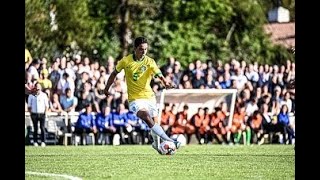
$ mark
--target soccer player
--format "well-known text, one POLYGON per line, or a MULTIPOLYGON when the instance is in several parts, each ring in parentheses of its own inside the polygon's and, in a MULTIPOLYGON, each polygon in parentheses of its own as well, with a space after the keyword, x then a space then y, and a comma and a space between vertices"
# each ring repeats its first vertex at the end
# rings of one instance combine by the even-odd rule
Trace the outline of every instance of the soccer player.
POLYGON ((153 76, 158 77, 161 81, 162 85, 166 88, 172 88, 175 86, 167 81, 162 74, 155 61, 151 58, 146 55, 148 48, 148 42, 146 38, 142 37, 137 37, 134 42, 134 53, 124 57, 118 62, 114 70, 111 74, 107 82, 106 87, 104 91, 107 97, 109 94, 109 89, 116 77, 119 72, 124 69, 127 86, 128 97, 129 105, 129 109, 135 113, 140 119, 144 120, 151 130, 151 134, 154 141, 151 146, 160 153, 157 147, 158 144, 157 139, 157 135, 163 140, 170 141, 175 143, 177 149, 179 148, 181 143, 170 138, 166 134, 162 128, 158 123, 158 111, 156 105, 156 101, 155 94, 152 90, 150 83, 153 76))

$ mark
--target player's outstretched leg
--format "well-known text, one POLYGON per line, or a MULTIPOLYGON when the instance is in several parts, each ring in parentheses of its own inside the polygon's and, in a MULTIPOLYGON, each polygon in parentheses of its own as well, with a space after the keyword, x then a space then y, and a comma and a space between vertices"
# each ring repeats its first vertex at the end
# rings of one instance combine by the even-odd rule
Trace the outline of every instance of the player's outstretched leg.
POLYGON ((151 117, 147 111, 146 111, 141 110, 137 112, 137 116, 146 122, 147 124, 151 129, 151 131, 152 131, 162 139, 167 141, 174 142, 176 146, 177 150, 179 148, 181 143, 172 139, 166 135, 166 134, 162 128, 159 124, 155 124, 151 117))
POLYGON ((150 133, 152 137, 153 140, 152 147, 154 149, 160 154, 162 154, 158 147, 158 135, 153 132, 153 130, 151 130, 150 133))

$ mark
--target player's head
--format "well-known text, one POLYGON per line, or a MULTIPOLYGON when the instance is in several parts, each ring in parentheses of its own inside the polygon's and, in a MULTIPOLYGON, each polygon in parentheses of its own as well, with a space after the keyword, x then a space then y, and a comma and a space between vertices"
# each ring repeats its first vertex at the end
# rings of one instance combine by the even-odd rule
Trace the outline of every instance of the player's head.
POLYGON ((148 47, 148 42, 146 38, 144 37, 137 37, 134 42, 134 48, 135 54, 138 59, 142 58, 145 54, 146 55, 148 47))

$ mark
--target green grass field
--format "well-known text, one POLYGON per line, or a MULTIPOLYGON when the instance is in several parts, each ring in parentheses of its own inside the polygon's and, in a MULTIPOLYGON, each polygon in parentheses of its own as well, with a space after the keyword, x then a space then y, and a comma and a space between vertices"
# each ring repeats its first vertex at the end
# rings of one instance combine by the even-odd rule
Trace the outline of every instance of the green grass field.
POLYGON ((150 145, 136 146, 127 146, 124 145, 120 146, 48 146, 44 148, 40 147, 25 146, 25 164, 26 174, 25 176, 27 180, 50 179, 67 179, 69 178, 57 176, 66 175, 88 180, 95 179, 157 179, 161 180, 168 179, 213 179, 217 180, 224 179, 244 180, 253 179, 263 179, 267 180, 276 179, 295 179, 295 153, 292 145, 275 145, 249 146, 195 145, 184 146, 179 149, 175 155, 171 156, 159 155, 152 149, 150 145), (45 174, 28 174, 31 173, 47 173, 58 174, 55 176, 45 176, 45 174))

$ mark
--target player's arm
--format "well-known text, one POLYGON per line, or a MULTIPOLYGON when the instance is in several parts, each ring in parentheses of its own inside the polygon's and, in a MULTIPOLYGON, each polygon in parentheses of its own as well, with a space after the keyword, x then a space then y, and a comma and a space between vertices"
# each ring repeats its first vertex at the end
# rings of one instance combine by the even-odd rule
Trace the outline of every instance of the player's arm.
POLYGON ((105 88, 104 91, 105 94, 108 98, 110 86, 112 85, 118 73, 117 70, 114 70, 109 77, 105 88))
POLYGON ((162 74, 158 74, 157 76, 160 80, 161 84, 167 89, 175 88, 175 85, 172 83, 168 81, 167 80, 162 74))
POLYGON ((163 75, 161 71, 157 65, 154 60, 153 60, 151 64, 151 67, 155 78, 159 78, 161 83, 166 89, 175 88, 175 85, 166 79, 163 75))

